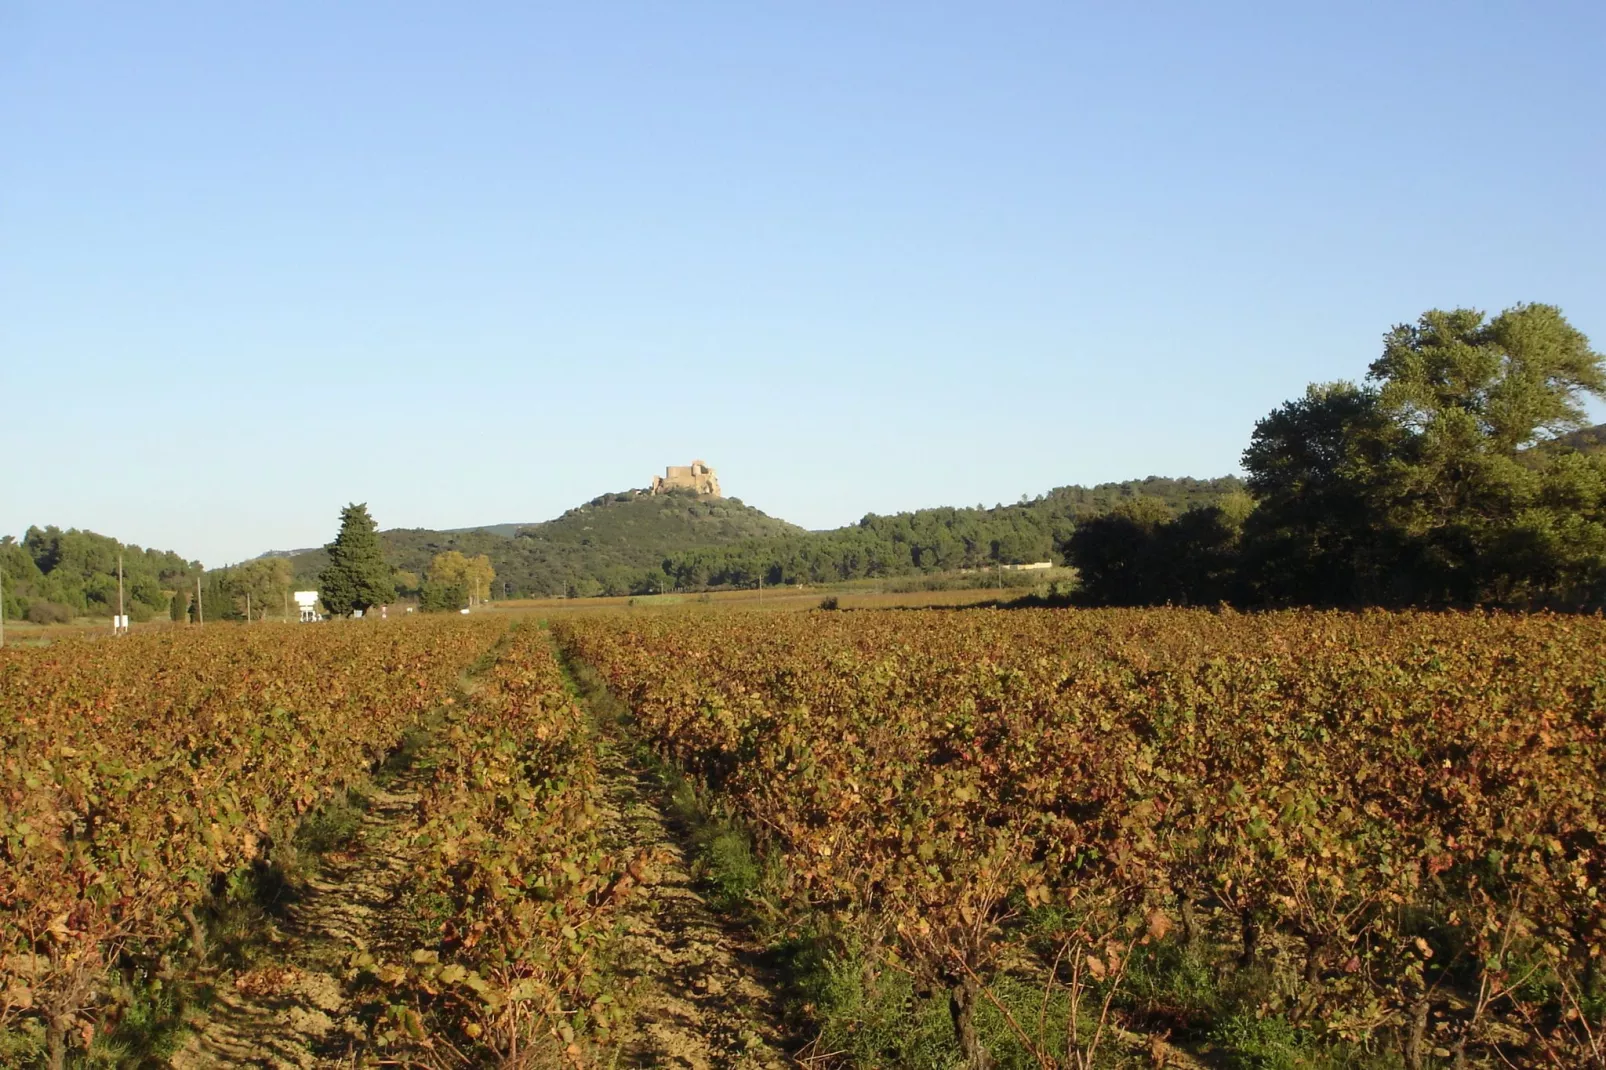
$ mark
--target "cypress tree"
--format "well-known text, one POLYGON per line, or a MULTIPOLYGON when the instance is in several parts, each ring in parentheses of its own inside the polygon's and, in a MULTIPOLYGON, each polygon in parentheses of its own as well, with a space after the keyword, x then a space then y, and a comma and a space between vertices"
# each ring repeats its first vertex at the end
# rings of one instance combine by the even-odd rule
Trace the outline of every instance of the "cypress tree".
POLYGON ((354 610, 364 610, 393 601, 396 597, 391 568, 386 562, 378 539, 377 528, 365 505, 353 503, 342 509, 340 530, 335 540, 325 547, 329 555, 329 565, 319 574, 319 588, 321 600, 331 613, 348 617, 354 610))
POLYGON ((244 617, 241 605, 236 602, 236 592, 232 572, 228 569, 218 569, 206 573, 203 587, 201 608, 206 621, 240 620, 244 617))

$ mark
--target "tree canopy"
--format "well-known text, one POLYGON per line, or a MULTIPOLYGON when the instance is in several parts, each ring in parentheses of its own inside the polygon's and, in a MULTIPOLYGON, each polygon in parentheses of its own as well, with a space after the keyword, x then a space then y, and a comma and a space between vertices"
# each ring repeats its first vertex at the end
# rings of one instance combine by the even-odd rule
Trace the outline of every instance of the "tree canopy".
POLYGON ((364 504, 353 503, 342 509, 340 530, 335 540, 326 546, 328 564, 319 574, 319 593, 324 606, 333 614, 344 616, 395 601, 396 595, 391 566, 386 562, 377 532, 377 527, 364 504))
POLYGON ((1314 385, 1258 422, 1242 459, 1256 504, 1233 535, 1230 522, 1205 548, 1179 534, 1180 518, 1139 529, 1117 517, 1078 532, 1067 544, 1068 555, 1084 573, 1084 591, 1092 602, 1186 601, 1194 591, 1215 590, 1249 604, 1599 606, 1606 602, 1606 457, 1594 429, 1582 429, 1586 396, 1606 397, 1606 361, 1553 305, 1517 305, 1492 318, 1473 310, 1434 311, 1389 331, 1363 382, 1314 385), (1206 568, 1232 582, 1199 581, 1206 568))
POLYGON ((477 602, 488 600, 495 572, 488 556, 482 553, 471 558, 456 550, 450 550, 433 556, 420 593, 420 607, 426 611, 447 611, 470 607, 477 602))
POLYGON ((0 539, 0 567, 4 572, 5 615, 8 619, 29 618, 69 619, 73 616, 110 616, 116 612, 118 555, 122 555, 124 606, 131 617, 140 622, 167 610, 172 591, 189 588, 202 566, 168 551, 146 550, 88 530, 30 527, 20 542, 8 535, 0 539))

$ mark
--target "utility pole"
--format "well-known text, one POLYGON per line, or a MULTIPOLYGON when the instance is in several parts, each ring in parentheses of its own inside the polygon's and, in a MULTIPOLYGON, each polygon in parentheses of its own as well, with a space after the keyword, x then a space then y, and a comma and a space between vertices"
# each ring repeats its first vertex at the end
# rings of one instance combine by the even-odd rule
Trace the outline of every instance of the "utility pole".
POLYGON ((0 565, 0 647, 4 647, 4 580, 3 565, 0 565))
POLYGON ((249 590, 246 593, 246 622, 247 624, 251 623, 252 617, 251 596, 249 590))
POLYGON ((201 578, 198 572, 196 579, 196 598, 197 620, 198 626, 204 626, 204 606, 202 600, 201 578))
POLYGON ((118 615, 114 629, 114 634, 127 630, 124 620, 123 562, 123 555, 119 550, 118 559, 118 615))
POLYGON ((287 588, 284 592, 284 618, 286 622, 289 622, 289 601, 290 595, 287 588))

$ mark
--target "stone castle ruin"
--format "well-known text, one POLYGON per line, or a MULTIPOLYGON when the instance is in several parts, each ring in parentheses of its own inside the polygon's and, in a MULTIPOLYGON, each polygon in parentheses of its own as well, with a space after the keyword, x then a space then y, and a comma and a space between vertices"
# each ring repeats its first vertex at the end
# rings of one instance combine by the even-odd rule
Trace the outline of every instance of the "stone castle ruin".
POLYGON ((720 497, 721 492, 715 471, 702 460, 696 460, 687 466, 666 466, 665 476, 654 476, 650 489, 651 494, 656 495, 671 490, 689 490, 700 495, 720 497))

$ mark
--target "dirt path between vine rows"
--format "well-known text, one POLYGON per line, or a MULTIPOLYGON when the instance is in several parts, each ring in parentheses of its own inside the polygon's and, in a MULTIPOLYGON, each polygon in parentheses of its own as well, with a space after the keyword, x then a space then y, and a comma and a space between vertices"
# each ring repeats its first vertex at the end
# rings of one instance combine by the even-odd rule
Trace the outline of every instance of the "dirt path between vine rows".
POLYGON ((176 1070, 198 1070, 220 1066, 279 1069, 353 1065, 366 1035, 349 995, 348 982, 357 974, 350 961, 357 948, 375 953, 404 950, 388 946, 385 934, 402 930, 390 922, 418 851, 412 843, 418 824, 419 789, 430 775, 426 764, 414 763, 384 788, 369 787, 359 830, 352 844, 324 856, 318 873, 307 881, 266 936, 269 952, 245 971, 219 979, 213 1003, 192 1021, 193 1031, 170 1065, 176 1070))
MULTIPOLYGON (((685 843, 687 833, 671 822, 665 784, 631 756, 631 744, 610 731, 597 737, 604 795, 600 813, 609 852, 639 859, 640 888, 621 909, 621 934, 613 971, 631 1016, 598 1058, 603 1066, 683 1068, 687 1070, 761 1070, 799 1065, 787 1055, 774 978, 761 965, 762 945, 712 908, 699 890, 685 843)), ((203 1012, 191 1012, 191 1033, 169 1064, 175 1070, 200 1070, 222 1066, 290 1070, 363 1064, 368 1047, 365 1026, 351 992, 354 952, 365 951, 380 959, 409 950, 395 940, 408 929, 400 905, 417 857, 418 801, 431 769, 427 748, 383 786, 369 786, 358 833, 346 847, 323 855, 316 875, 308 879, 259 940, 251 968, 218 976, 212 1002, 203 1012)))
POLYGON ((772 979, 760 964, 762 946, 742 929, 723 920, 699 892, 682 840, 665 814, 665 790, 659 781, 629 758, 625 745, 605 737, 600 752, 606 799, 601 815, 611 849, 651 859, 641 891, 622 909, 623 934, 615 972, 629 985, 633 1022, 618 1040, 619 1066, 688 1068, 694 1070, 796 1066, 786 1055, 772 979))

